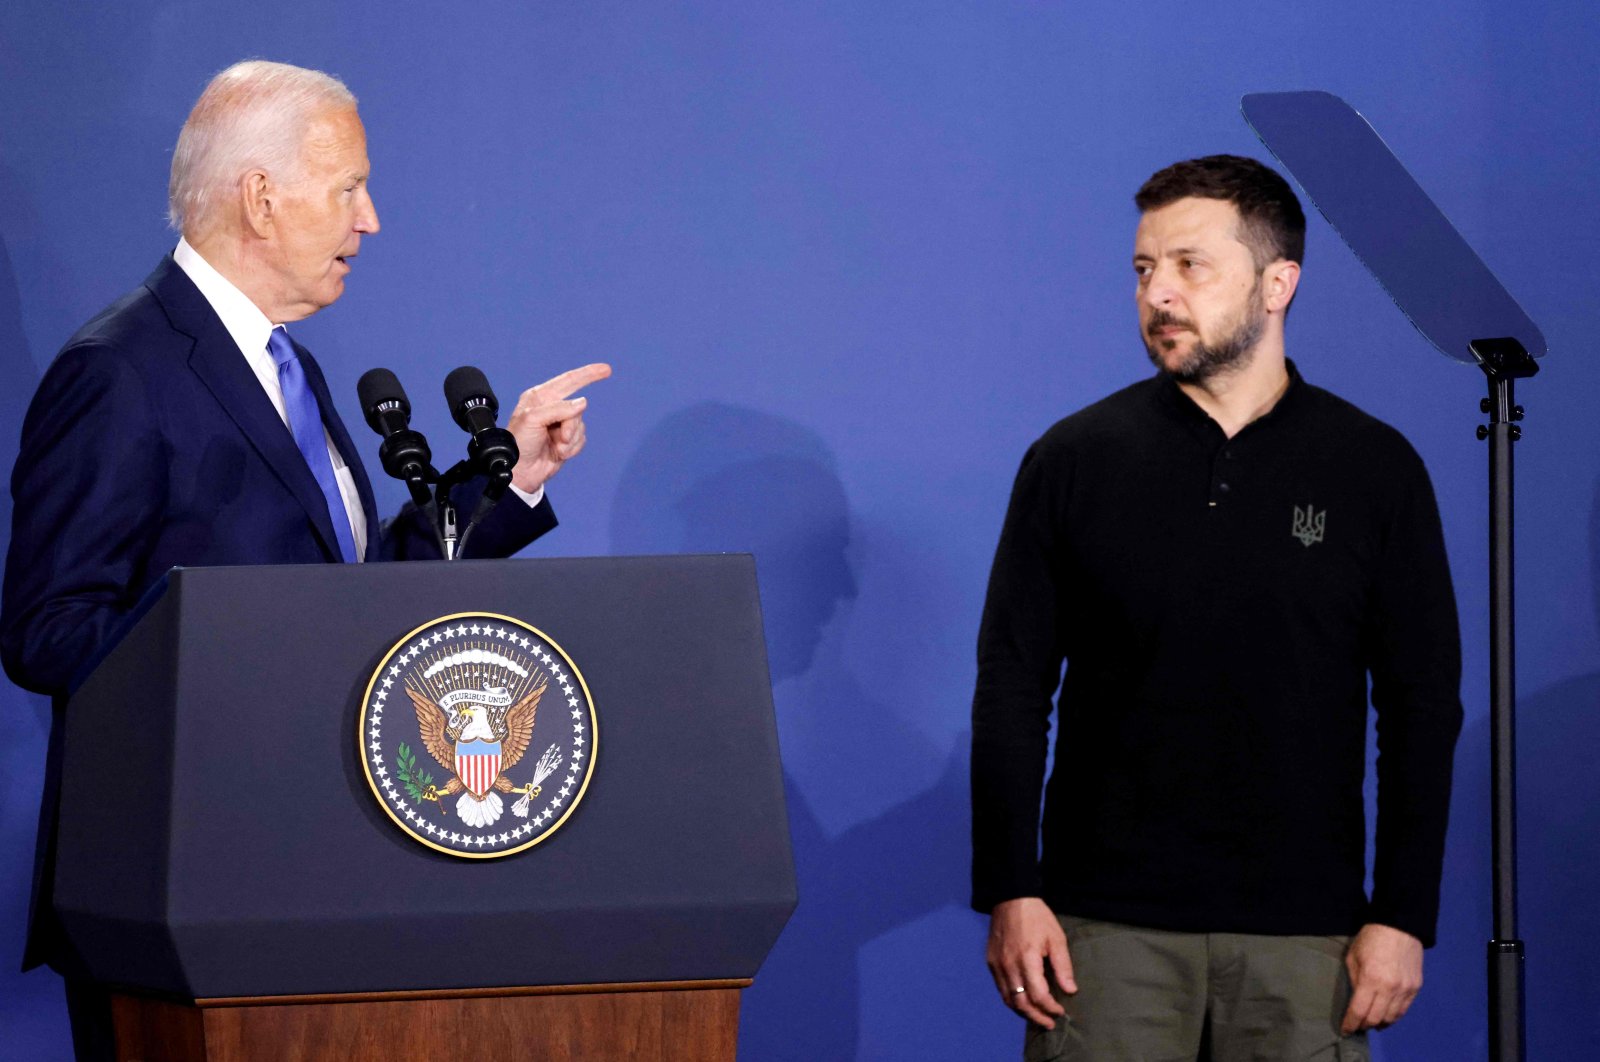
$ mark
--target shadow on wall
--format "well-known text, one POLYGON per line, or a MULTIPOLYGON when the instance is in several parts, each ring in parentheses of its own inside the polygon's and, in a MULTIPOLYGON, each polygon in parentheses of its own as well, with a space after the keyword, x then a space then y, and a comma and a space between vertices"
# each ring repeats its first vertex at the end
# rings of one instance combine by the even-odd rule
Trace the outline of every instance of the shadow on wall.
MULTIPOLYGON (((1519 935, 1526 943, 1527 1036, 1530 1058, 1600 1059, 1600 903, 1600 748, 1600 670, 1592 670, 1519 698, 1517 706, 1519 935)), ((1429 957, 1425 992, 1435 995, 1422 1022, 1403 1021, 1381 1038, 1393 1058, 1487 1059, 1485 945, 1492 933, 1489 721, 1483 716, 1463 731, 1456 758, 1455 793, 1443 884, 1441 927, 1457 927, 1429 957)), ((1596 620, 1600 624, 1600 485, 1597 481, 1590 511, 1589 556, 1596 620)))
MULTIPOLYGON (((0 862, 0 1028, 7 1029, 7 1048, 19 1051, 17 1057, 54 1057, 69 1043, 60 978, 47 968, 19 974, 32 882, 33 856, 50 714, 49 701, 0 680, 0 715, 5 721, 6 739, 0 743, 0 850, 7 854, 0 862)), ((24 333, 21 300, 6 233, 0 233, 0 439, 0 462, 8 473, 15 459, 24 411, 38 383, 38 373, 24 333)), ((0 555, 9 546, 12 506, 9 490, 0 491, 0 555)), ((0 171, 0 195, 18 191, 9 175, 0 171)))
POLYGON ((773 681, 808 670, 825 626, 841 603, 853 600, 858 592, 846 553, 849 542, 849 508, 831 455, 819 437, 797 423, 750 409, 705 402, 674 413, 652 429, 622 472, 612 510, 611 545, 616 554, 750 552, 756 555, 773 681))
POLYGON ((835 644, 859 590, 849 557, 851 512, 834 457, 818 435, 795 422, 751 409, 705 402, 677 411, 650 430, 622 473, 612 513, 611 544, 615 553, 752 552, 756 558, 785 774, 801 904, 744 1000, 739 1055, 770 1061, 856 1058, 860 1037, 860 950, 876 937, 947 905, 964 903, 967 818, 966 740, 958 741, 933 788, 860 819, 849 817, 849 808, 882 808, 882 791, 894 789, 898 765, 923 765, 938 753, 840 664, 835 644))

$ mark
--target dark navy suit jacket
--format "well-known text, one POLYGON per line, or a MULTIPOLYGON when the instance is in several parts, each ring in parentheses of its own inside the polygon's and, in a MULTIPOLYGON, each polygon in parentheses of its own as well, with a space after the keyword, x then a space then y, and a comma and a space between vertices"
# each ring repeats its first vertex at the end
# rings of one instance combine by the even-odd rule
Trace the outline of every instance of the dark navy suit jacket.
MULTIPOLYGON (((284 424, 226 328, 188 276, 167 256, 144 284, 83 326, 49 366, 27 413, 13 478, 13 528, 0 607, 0 661, 18 686, 53 695, 56 713, 50 739, 25 968, 56 959, 56 935, 50 901, 65 695, 77 671, 97 654, 144 593, 172 567, 340 561, 327 502, 284 424)), ((355 478, 369 530, 365 560, 440 557, 423 514, 411 507, 381 528, 370 483, 314 359, 297 346, 324 423, 355 478)), ((508 556, 556 524, 547 499, 533 507, 509 494, 472 533, 471 554, 480 557, 508 556)), ((481 482, 454 496, 462 512, 470 512, 481 482)))

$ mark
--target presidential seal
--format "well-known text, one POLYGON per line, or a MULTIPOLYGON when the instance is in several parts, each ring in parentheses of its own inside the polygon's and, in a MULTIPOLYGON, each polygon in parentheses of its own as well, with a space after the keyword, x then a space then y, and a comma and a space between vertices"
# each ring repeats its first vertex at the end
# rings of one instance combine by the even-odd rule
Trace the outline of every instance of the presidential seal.
POLYGON ((583 677, 563 650, 540 631, 514 618, 486 613, 463 613, 442 617, 412 631, 386 654, 366 688, 359 725, 360 756, 370 786, 388 816, 412 838, 436 850, 467 858, 493 858, 517 853, 541 842, 566 823, 584 795, 593 771, 597 736, 595 710, 583 677))

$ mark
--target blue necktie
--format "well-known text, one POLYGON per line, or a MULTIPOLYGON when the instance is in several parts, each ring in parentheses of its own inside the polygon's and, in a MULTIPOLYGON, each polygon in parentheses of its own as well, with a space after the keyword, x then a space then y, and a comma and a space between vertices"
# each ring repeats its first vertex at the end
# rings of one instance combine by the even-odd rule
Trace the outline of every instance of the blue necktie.
POLYGON ((357 561, 352 529, 331 461, 316 398, 308 386, 302 364, 285 330, 279 326, 271 331, 268 350, 277 367, 290 429, 299 449, 323 493, 341 553, 345 562, 357 561))

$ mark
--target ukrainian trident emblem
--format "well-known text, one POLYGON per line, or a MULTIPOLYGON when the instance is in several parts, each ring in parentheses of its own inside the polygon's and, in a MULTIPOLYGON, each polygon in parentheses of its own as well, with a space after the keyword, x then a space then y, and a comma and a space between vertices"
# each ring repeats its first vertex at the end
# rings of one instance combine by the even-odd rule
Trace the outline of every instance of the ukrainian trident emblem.
POLYGON ((450 854, 479 858, 507 855, 539 843, 568 819, 586 789, 594 765, 595 717, 587 686, 566 654, 540 631, 508 617, 474 612, 444 617, 413 631, 386 655, 369 684, 361 719, 362 762, 370 783, 389 817, 417 841, 450 854), (542 747, 530 774, 520 769, 531 748, 542 747), (420 745, 441 772, 437 775, 417 754, 412 743, 420 745), (506 800, 515 794, 511 819, 502 823, 506 800), (546 698, 559 702, 539 716, 546 698))
POLYGON ((1294 507, 1292 535, 1307 548, 1324 540, 1327 512, 1316 512, 1314 507, 1308 504, 1304 509, 1298 506, 1294 507))

